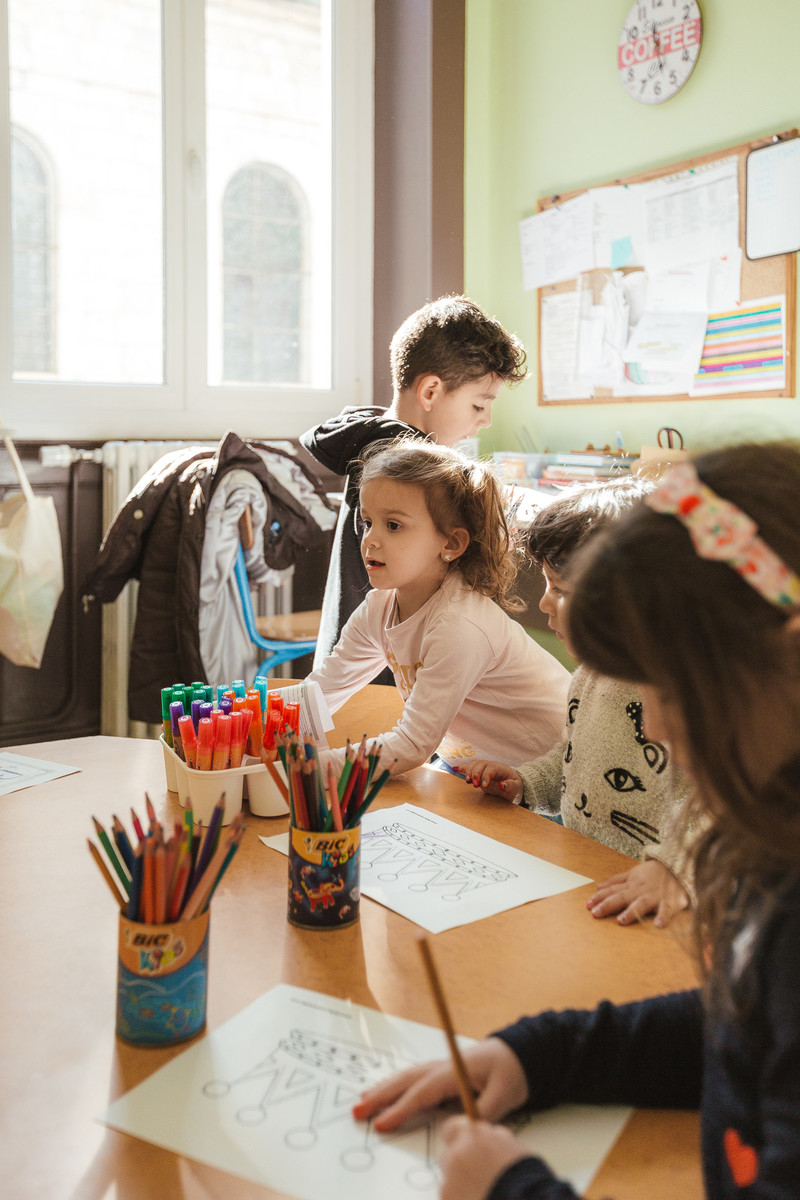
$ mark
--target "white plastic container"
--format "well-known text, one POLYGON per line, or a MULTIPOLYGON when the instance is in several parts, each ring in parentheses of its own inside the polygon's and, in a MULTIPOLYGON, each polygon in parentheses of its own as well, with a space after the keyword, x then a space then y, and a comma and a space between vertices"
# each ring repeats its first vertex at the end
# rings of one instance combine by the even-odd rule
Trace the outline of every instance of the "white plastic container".
MULTIPOLYGON (((225 801, 222 825, 229 824, 241 809, 243 798, 247 797, 252 815, 268 817, 288 815, 288 806, 264 763, 248 756, 240 767, 213 771, 197 770, 188 766, 160 736, 168 790, 177 792, 181 806, 185 807, 190 796, 195 817, 205 825, 210 819, 213 808, 224 791, 225 801)), ((282 778, 283 772, 280 763, 276 763, 276 769, 282 778)))

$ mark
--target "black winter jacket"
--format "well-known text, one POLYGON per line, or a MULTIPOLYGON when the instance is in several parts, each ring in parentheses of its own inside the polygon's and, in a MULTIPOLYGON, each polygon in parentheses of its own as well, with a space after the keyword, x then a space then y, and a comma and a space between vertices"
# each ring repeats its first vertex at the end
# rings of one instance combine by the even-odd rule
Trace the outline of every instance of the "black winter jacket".
POLYGON ((319 483, 295 457, 269 444, 243 439, 229 431, 216 449, 194 446, 165 455, 143 476, 117 513, 101 544, 95 566, 83 582, 84 604, 115 601, 128 579, 139 580, 136 620, 131 646, 128 697, 129 720, 161 723, 160 688, 205 678, 199 651, 199 588, 206 515, 211 498, 221 479, 232 469, 247 470, 257 478, 265 492, 269 514, 264 533, 264 554, 267 565, 279 571, 295 562, 298 554, 318 543, 325 535, 300 502, 272 475, 257 449, 288 456, 301 469, 326 507, 331 507, 319 483))

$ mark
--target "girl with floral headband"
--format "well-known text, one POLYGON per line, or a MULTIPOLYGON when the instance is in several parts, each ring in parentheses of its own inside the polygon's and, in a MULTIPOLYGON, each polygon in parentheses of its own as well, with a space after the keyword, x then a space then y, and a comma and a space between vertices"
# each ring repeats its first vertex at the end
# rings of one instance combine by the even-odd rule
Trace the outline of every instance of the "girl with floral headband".
MULTIPOLYGON (((467 1051, 464 1057, 477 1095, 478 1122, 455 1116, 443 1126, 443 1200, 568 1200, 576 1194, 497 1122, 519 1107, 542 1109, 566 1102, 621 1103, 641 1107, 700 1108, 704 1178, 707 1200, 797 1200, 800 1190, 800 769, 800 445, 779 443, 722 450, 676 466, 640 507, 592 542, 578 563, 569 617, 570 635, 581 658, 599 673, 637 682, 643 694, 647 734, 666 743, 694 780, 693 806, 706 825, 695 851, 694 947, 702 988, 621 1005, 604 1002, 594 1011, 549 1012, 520 1020, 467 1051)), ((375 1130, 389 1132, 419 1111, 459 1094, 452 1070, 444 1063, 418 1066, 366 1093, 355 1115, 374 1118, 375 1130)))

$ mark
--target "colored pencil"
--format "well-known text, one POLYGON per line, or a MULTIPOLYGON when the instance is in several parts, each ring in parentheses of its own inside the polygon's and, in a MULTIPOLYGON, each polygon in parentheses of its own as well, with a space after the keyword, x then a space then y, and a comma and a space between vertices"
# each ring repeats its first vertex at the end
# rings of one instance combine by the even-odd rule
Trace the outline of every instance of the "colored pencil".
POLYGON ((231 844, 226 857, 209 892, 201 911, 205 911, 210 903, 215 891, 239 847, 244 830, 244 826, 242 826, 231 844))
POLYGON ((281 778, 273 762, 269 757, 265 757, 262 750, 262 761, 264 761, 268 771, 283 798, 288 804, 289 796, 287 786, 281 778))
POLYGON ((343 827, 343 823, 341 809, 338 796, 338 789, 333 766, 329 761, 328 766, 328 787, 330 798, 333 822, 333 826, 336 831, 342 831, 343 827))
POLYGON ((418 942, 428 980, 443 1029, 447 1039, 465 1114, 473 1121, 478 1119, 473 1088, 466 1070, 456 1039, 454 1029, 444 994, 427 937, 423 934, 419 936, 418 942))
POLYGON ((145 793, 146 808, 150 825, 150 832, 154 832, 154 827, 159 824, 155 811, 155 809, 147 792, 145 793))
POLYGON ((112 821, 112 830, 115 843, 127 869, 129 874, 132 874, 134 857, 133 848, 126 832, 121 822, 117 816, 113 814, 112 821))
POLYGON ((345 788, 344 795, 340 795, 340 804, 342 813, 343 821, 346 821, 348 808, 356 784, 358 779, 366 750, 366 734, 362 739, 352 767, 347 780, 345 788))
POLYGON ((100 852, 91 839, 87 839, 87 843, 90 851, 109 889, 114 897, 116 903, 121 910, 125 904, 125 897, 121 895, 119 889, 106 865, 100 852))
POLYGON ((140 844, 144 842, 146 836, 140 821, 134 809, 131 806, 131 817, 135 832, 139 840, 140 844))
POLYGON ((130 879, 126 870, 119 858, 104 828, 96 817, 92 817, 97 834, 110 863, 121 882, 126 898, 130 892, 130 879))
POLYGON ((155 903, 154 861, 155 847, 155 836, 149 836, 145 842, 141 908, 144 922, 148 924, 154 923, 155 903))
POLYGON ((214 852, 215 841, 224 813, 224 804, 225 796, 224 792, 214 806, 202 845, 199 851, 196 863, 194 867, 189 892, 191 894, 202 876, 214 852))
POLYGON ((131 883, 131 890, 128 902, 127 916, 131 920, 136 922, 139 918, 143 878, 144 860, 144 849, 141 842, 134 852, 134 859, 131 883))
POLYGON ((154 924, 162 924, 166 921, 167 899, 166 870, 165 857, 166 853, 164 845, 157 845, 154 854, 154 924))
POLYGON ((174 921, 179 918, 191 871, 191 857, 187 850, 184 854, 179 864, 174 885, 168 906, 168 921, 174 921))
POLYGON ((340 804, 341 804, 353 767, 355 756, 355 752, 353 749, 349 738, 348 737, 345 752, 345 759, 338 783, 338 793, 340 804))
POLYGON ((353 828, 358 825, 375 798, 391 774, 391 769, 388 768, 384 770, 370 789, 359 808, 354 811, 349 817, 346 824, 346 828, 353 828))
POLYGON ((185 904, 180 919, 190 920, 200 912, 206 901, 228 856, 229 851, 239 831, 239 827, 236 823, 226 838, 224 843, 218 847, 213 856, 208 862, 192 892, 185 904))

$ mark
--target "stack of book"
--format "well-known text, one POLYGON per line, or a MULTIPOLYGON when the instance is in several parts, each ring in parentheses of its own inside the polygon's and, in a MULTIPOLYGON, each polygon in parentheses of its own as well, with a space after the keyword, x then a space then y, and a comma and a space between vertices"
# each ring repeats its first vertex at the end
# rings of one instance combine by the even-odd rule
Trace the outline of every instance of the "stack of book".
POLYGON ((553 454, 554 461, 544 466, 541 471, 540 485, 557 487, 588 483, 617 477, 629 473, 631 468, 639 459, 633 456, 615 455, 600 453, 573 452, 553 454))

